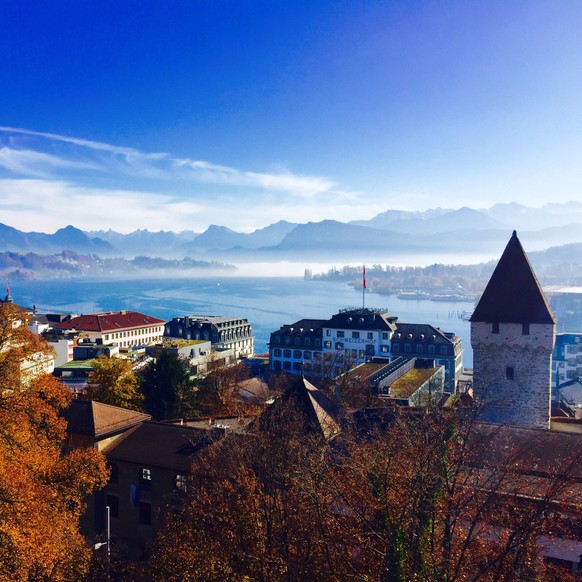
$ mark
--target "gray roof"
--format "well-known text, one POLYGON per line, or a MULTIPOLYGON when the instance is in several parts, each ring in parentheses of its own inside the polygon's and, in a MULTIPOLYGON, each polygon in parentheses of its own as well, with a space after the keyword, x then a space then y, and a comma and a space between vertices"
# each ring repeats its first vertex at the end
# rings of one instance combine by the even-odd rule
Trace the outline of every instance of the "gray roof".
POLYGON ((358 309, 342 311, 334 315, 327 323, 326 327, 343 329, 366 330, 374 330, 383 329, 393 331, 395 328, 396 317, 384 312, 382 313, 372 309, 363 308, 358 309))
POLYGON ((409 323, 396 322, 396 331, 392 339, 393 342, 404 341, 412 341, 416 342, 423 341, 440 344, 449 344, 459 340, 459 338, 450 333, 444 331, 429 324, 409 323))

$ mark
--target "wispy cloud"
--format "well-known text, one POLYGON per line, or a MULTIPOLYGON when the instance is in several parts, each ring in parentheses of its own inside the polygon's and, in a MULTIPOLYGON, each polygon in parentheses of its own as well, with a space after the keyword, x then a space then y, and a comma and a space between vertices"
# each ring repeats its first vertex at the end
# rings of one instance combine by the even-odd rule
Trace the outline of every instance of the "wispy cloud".
POLYGON ((31 176, 47 177, 51 175, 51 170, 68 168, 83 169, 97 169, 96 165, 91 163, 64 159, 60 157, 32 150, 20 150, 7 147, 2 147, 0 150, 0 167, 15 173, 31 176))
POLYGON ((124 173, 149 178, 181 180, 282 192, 302 198, 316 196, 335 188, 335 181, 320 177, 299 175, 288 172, 271 173, 243 170, 206 161, 172 157, 168 153, 158 152, 150 153, 127 147, 120 147, 104 143, 69 137, 57 134, 0 126, 0 132, 13 138, 18 136, 38 139, 47 142, 69 144, 81 149, 110 155, 109 163, 103 156, 90 165, 71 158, 80 152, 68 151, 59 157, 36 151, 18 149, 13 146, 7 149, 6 162, 0 156, 0 164, 8 170, 38 176, 47 174, 35 166, 35 162, 42 161, 40 165, 46 169, 50 164, 54 168, 84 168, 99 169, 104 172, 124 173))
POLYGON ((153 230, 171 229, 176 230, 191 229, 193 224, 198 223, 198 216, 202 211, 202 207, 193 202, 184 201, 162 194, 137 191, 93 188, 83 187, 61 181, 39 180, 0 180, 0 211, 2 222, 26 231, 39 230, 46 232, 52 232, 68 224, 72 224, 85 230, 112 229, 122 232, 129 232, 142 228, 153 230))
POLYGON ((54 141, 72 144, 93 150, 107 152, 131 158, 143 157, 151 159, 161 159, 167 155, 162 153, 145 154, 133 148, 115 146, 110 144, 66 136, 52 133, 42 132, 20 128, 16 128, 5 126, 0 126, 0 132, 13 135, 32 136, 54 141))
POLYGON ((267 190, 283 191, 301 197, 311 197, 329 191, 336 186, 335 182, 324 178, 298 175, 290 173, 273 173, 273 174, 239 170, 231 167, 214 164, 205 161, 181 159, 174 161, 174 166, 179 169, 190 170, 193 177, 205 182, 246 187, 257 187, 267 190))
POLYGON ((341 220, 366 217, 369 212, 359 201, 361 194, 340 189, 335 181, 324 177, 296 174, 285 169, 269 172, 241 169, 208 161, 177 157, 161 152, 145 152, 129 147, 121 147, 99 142, 17 128, 0 127, 0 211, 3 222, 24 230, 53 231, 70 223, 86 230, 113 229, 126 233, 143 227, 152 230, 204 230, 210 223, 219 223, 236 230, 251 231, 282 219, 297 222, 330 218, 341 220))

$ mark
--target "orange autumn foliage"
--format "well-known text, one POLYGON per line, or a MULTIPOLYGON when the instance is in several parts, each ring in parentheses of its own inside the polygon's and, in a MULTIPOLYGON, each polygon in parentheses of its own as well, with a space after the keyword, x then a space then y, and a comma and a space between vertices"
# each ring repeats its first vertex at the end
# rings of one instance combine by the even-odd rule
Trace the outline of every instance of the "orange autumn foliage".
POLYGON ((66 427, 65 422, 59 415, 59 411, 68 405, 71 397, 69 390, 50 375, 25 374, 21 371, 27 368, 27 363, 43 357, 51 350, 45 341, 28 331, 26 314, 13 304, 1 304, 0 309, 0 580, 30 580, 34 579, 75 580, 82 578, 88 568, 90 550, 78 530, 78 520, 84 506, 83 501, 86 496, 106 481, 107 471, 101 454, 94 450, 73 451, 65 454, 62 449, 66 427))

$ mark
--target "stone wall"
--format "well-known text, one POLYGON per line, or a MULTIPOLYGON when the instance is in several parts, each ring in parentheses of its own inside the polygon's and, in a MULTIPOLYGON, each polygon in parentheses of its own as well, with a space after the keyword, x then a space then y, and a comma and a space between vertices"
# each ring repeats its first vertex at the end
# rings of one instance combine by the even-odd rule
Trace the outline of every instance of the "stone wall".
POLYGON ((473 348, 474 366, 474 389, 476 398, 483 404, 482 419, 489 422, 502 423, 539 428, 549 428, 550 422, 551 390, 551 356, 554 344, 554 336, 555 326, 551 324, 529 324, 529 334, 523 334, 522 324, 499 323, 499 333, 492 333, 492 323, 472 322, 471 327, 471 343, 473 348))

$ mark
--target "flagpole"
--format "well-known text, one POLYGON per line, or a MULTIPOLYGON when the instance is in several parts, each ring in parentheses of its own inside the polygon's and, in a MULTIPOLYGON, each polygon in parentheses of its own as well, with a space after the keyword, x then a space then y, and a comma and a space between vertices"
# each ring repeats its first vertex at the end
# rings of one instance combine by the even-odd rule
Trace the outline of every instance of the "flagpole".
POLYGON ((363 275, 362 296, 362 309, 364 312, 365 308, 365 291, 367 286, 366 277, 366 269, 364 264, 363 267, 363 275))

